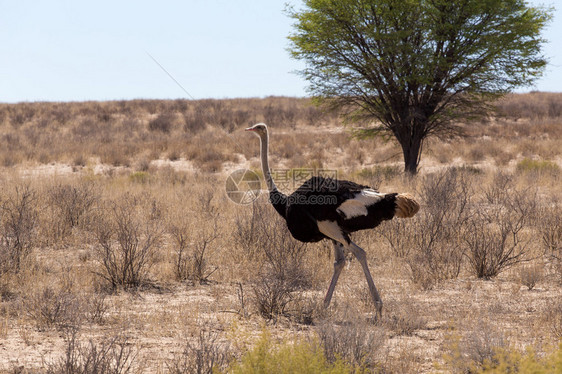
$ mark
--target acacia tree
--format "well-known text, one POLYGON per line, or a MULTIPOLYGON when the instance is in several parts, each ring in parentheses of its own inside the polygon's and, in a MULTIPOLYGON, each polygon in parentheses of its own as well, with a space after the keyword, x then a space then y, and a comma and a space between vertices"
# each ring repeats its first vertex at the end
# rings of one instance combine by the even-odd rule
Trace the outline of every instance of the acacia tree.
POLYGON ((406 172, 416 174, 424 140, 430 136, 446 136, 456 133, 458 118, 471 118, 485 112, 487 102, 520 86, 529 85, 540 76, 547 62, 540 50, 545 41, 539 34, 551 17, 552 9, 529 6, 521 0, 304 0, 304 9, 297 11, 289 9, 288 13, 295 20, 294 31, 289 37, 291 44, 290 51, 293 57, 306 62, 306 68, 300 72, 309 82, 309 91, 318 102, 342 111, 345 118, 353 122, 362 121, 370 123, 360 134, 368 136, 384 133, 394 136, 402 148, 406 172))

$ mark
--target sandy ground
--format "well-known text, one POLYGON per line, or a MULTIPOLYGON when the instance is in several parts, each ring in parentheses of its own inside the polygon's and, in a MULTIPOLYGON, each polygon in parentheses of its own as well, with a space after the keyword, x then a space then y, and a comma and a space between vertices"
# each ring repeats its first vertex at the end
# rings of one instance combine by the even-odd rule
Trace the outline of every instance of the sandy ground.
MULTIPOLYGON (((415 371, 428 373, 435 370, 435 364, 442 360, 445 339, 455 329, 471 331, 492 330, 518 346, 546 346, 554 341, 547 333, 541 317, 546 304, 562 298, 562 288, 546 279, 531 291, 510 279, 513 275, 508 272, 493 280, 479 280, 468 277, 445 282, 430 291, 413 290, 403 275, 387 274, 395 266, 387 262, 381 265, 373 264, 372 270, 386 306, 385 313, 392 317, 405 303, 425 323, 410 336, 399 335, 389 330, 386 334, 388 339, 380 353, 384 356, 408 353, 408 357, 416 362, 415 371)), ((241 306, 237 294, 237 284, 211 284, 198 286, 181 285, 166 289, 144 291, 137 294, 122 293, 108 297, 110 308, 105 323, 101 325, 85 324, 80 335, 86 338, 124 334, 134 346, 138 361, 144 373, 160 373, 172 357, 182 352, 184 340, 195 336, 202 326, 216 330, 228 336, 244 335, 249 332, 259 333, 265 322, 256 314, 244 319, 238 312, 241 306)), ((64 347, 63 332, 55 329, 41 330, 28 321, 11 319, 0 322, 0 370, 10 372, 14 367, 41 368, 61 355, 64 347)), ((336 314, 338 309, 353 306, 349 298, 358 300, 366 290, 359 265, 354 260, 343 274, 336 290, 331 311, 336 314)), ((317 327, 302 325, 283 319, 269 327, 277 336, 294 337, 317 327)), ((314 291, 316 299, 321 300, 324 290, 314 291)), ((371 315, 367 314, 363 316, 367 321, 371 315)), ((325 266, 331 267, 328 258, 325 266)))

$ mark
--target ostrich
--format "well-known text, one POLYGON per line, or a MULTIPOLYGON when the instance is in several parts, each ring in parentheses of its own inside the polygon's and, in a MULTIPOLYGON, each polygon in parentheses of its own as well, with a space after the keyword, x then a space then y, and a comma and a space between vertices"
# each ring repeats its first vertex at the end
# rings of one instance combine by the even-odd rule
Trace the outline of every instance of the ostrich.
POLYGON ((324 239, 333 240, 335 258, 333 275, 324 300, 324 308, 329 306, 338 279, 345 264, 344 250, 351 251, 361 265, 369 287, 370 294, 376 308, 377 315, 381 317, 383 303, 372 279, 367 263, 365 251, 351 240, 350 234, 355 231, 374 228, 384 220, 389 220, 394 217, 407 218, 417 214, 420 205, 408 194, 388 193, 380 193, 369 187, 349 181, 314 176, 305 182, 289 196, 285 195, 278 190, 273 180, 268 164, 268 129, 265 124, 259 123, 246 129, 260 137, 260 150, 262 170, 269 192, 269 199, 275 209, 286 221, 288 229, 294 238, 303 242, 317 242, 324 239))

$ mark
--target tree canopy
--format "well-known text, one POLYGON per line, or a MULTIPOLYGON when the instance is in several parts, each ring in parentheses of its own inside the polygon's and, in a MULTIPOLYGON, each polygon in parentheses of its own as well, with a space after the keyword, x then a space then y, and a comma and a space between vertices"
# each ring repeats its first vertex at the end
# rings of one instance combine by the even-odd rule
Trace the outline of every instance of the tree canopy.
POLYGON ((529 85, 541 75, 547 62, 541 51, 544 41, 539 34, 551 17, 551 9, 530 6, 522 0, 304 0, 304 8, 300 10, 289 9, 289 15, 295 20, 294 31, 289 37, 291 44, 290 51, 293 57, 306 62, 306 68, 300 72, 309 83, 309 91, 319 102, 343 111, 349 120, 368 120, 372 125, 365 133, 370 134, 384 132, 392 134, 402 147, 406 172, 416 173, 424 140, 429 136, 441 136, 453 133, 457 128, 455 120, 480 113, 489 100, 520 86, 529 85))

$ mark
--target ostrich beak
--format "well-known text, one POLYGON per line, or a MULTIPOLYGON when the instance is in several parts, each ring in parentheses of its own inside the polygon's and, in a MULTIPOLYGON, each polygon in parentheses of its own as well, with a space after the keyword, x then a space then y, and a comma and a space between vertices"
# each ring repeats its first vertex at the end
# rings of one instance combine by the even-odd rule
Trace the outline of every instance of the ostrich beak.
POLYGON ((248 128, 246 128, 245 131, 254 131, 254 128, 250 127, 248 128))

